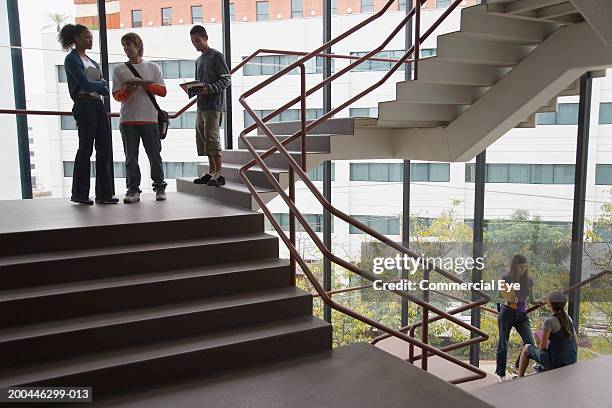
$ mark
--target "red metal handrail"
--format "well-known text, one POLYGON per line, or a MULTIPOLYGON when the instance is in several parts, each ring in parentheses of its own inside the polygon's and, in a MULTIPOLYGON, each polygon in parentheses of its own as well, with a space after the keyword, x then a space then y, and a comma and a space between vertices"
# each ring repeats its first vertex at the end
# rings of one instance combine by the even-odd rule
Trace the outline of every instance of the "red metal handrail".
MULTIPOLYGON (((355 61, 307 91, 305 85, 305 69, 304 62, 381 16, 394 1, 389 0, 381 11, 305 56, 243 94, 239 100, 255 123, 242 131, 239 138, 253 156, 253 160, 240 169, 241 178, 289 250, 292 256, 302 269, 323 301, 332 308, 355 318, 389 334, 402 339, 423 349, 475 373, 474 375, 460 378, 450 382, 457 383, 483 378, 486 373, 422 341, 419 341, 334 302, 322 287, 300 254, 291 238, 286 235, 246 175, 248 170, 257 163, 272 186, 289 207, 290 213, 294 215, 325 257, 370 281, 378 277, 339 258, 326 248, 295 205, 291 195, 287 195, 264 162, 265 158, 278 151, 286 160, 292 172, 296 173, 326 210, 343 220, 369 234, 395 249, 412 257, 418 257, 418 255, 335 208, 327 201, 308 178, 305 172, 304 160, 300 166, 286 150, 285 145, 301 136, 302 152, 304 151, 306 132, 383 83, 414 51, 414 46, 404 55, 382 79, 364 91, 323 115, 322 117, 306 125, 305 114, 301 118, 301 130, 281 142, 272 133, 265 122, 298 102, 304 105, 307 96, 318 90, 384 48, 414 14, 414 7, 380 46, 355 61), (301 80, 300 95, 263 118, 259 118, 246 102, 246 98, 296 68, 300 68, 301 80), (261 128, 272 144, 272 148, 259 155, 245 134, 258 127, 261 128)), ((392 291, 426 309, 480 335, 458 345, 463 346, 486 340, 489 336, 481 330, 466 323, 448 313, 433 306, 404 291, 392 291)), ((456 0, 437 22, 419 40, 424 40, 461 1, 456 0)), ((462 282, 459 278, 428 263, 426 269, 426 273, 433 270, 456 282, 462 282)), ((484 292, 472 290, 482 298, 471 303, 472 308, 487 303, 490 299, 484 292)), ((426 361, 421 367, 426 368, 426 361)))

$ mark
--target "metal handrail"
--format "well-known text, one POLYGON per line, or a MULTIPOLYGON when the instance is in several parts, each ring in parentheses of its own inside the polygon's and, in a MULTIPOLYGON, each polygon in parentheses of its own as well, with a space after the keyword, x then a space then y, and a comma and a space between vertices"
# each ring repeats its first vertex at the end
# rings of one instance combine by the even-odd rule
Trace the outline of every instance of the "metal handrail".
MULTIPOLYGON (((308 95, 313 93, 384 48, 415 13, 414 7, 380 46, 310 89, 306 91, 304 62, 381 16, 394 1, 389 0, 381 11, 305 56, 243 94, 238 99, 255 122, 242 131, 239 138, 253 156, 253 160, 241 167, 240 176, 258 204, 290 251, 292 257, 300 266, 323 301, 330 307, 430 352, 473 372, 473 375, 451 380, 453 384, 484 378, 486 373, 422 341, 417 340, 334 302, 323 288, 299 253, 292 238, 288 238, 246 175, 248 170, 257 163, 272 186, 288 206, 291 214, 297 218, 324 256, 339 265, 369 280, 374 280, 376 276, 337 257, 326 248, 297 208, 291 193, 287 195, 264 162, 265 158, 278 151, 288 162, 290 174, 296 173, 326 210, 343 220, 369 234, 395 249, 412 257, 418 257, 418 255, 335 208, 325 199, 306 175, 304 155, 300 166, 286 150, 285 145, 301 136, 302 152, 305 153, 305 142, 306 131, 310 129, 379 86, 415 51, 413 46, 406 53, 381 80, 339 106, 331 110, 318 119, 306 125, 305 114, 301 118, 301 130, 281 142, 272 133, 265 122, 299 101, 303 110, 308 95), (300 95, 263 118, 258 118, 245 99, 295 68, 299 68, 301 77, 300 95), (261 128, 274 146, 260 155, 245 135, 257 127, 261 128)), ((464 342, 459 346, 474 344, 488 339, 488 335, 481 330, 464 322, 452 315, 431 305, 404 291, 392 291, 424 308, 424 313, 430 310, 473 332, 480 335, 464 342)), ((461 0, 456 0, 420 40, 426 38, 459 4, 461 0)), ((459 278, 427 262, 426 273, 433 270, 456 282, 462 282, 459 278)), ((482 298, 469 305, 473 307, 487 303, 490 299, 484 292, 473 289, 472 293, 478 293, 482 298)), ((421 365, 426 370, 426 357, 421 365)), ((425 0, 420 0, 417 7, 421 6, 425 0)))

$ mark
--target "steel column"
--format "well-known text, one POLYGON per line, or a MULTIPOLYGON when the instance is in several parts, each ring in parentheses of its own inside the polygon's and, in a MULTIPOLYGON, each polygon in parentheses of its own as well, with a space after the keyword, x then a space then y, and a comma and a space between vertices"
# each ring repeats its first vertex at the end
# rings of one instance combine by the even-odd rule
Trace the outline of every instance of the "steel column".
MULTIPOLYGON (((573 211, 572 232, 569 285, 572 286, 581 281, 582 275, 582 262, 584 238, 586 183, 588 160, 588 153, 592 88, 592 72, 587 72, 580 80, 580 93, 575 172, 573 211)), ((580 288, 569 293, 569 305, 568 310, 577 331, 579 327, 580 295, 580 288)))
MULTIPOLYGON (((11 57, 14 100, 16 109, 26 109, 26 101, 22 52, 21 47, 20 22, 18 4, 18 0, 7 0, 7 12, 11 50, 11 57)), ((33 199, 28 129, 27 115, 16 115, 16 128, 17 132, 21 187, 21 194, 23 199, 33 199)))
MULTIPOLYGON (((323 0, 323 42, 325 43, 331 40, 332 16, 331 0, 323 0)), ((323 196, 331 203, 332 199, 331 188, 332 166, 331 161, 325 161, 323 164, 323 196)), ((323 210, 323 242, 326 248, 331 251, 331 231, 332 219, 331 214, 325 207, 323 210)), ((332 275, 331 260, 325 256, 323 259, 323 286, 326 291, 332 290, 332 275)), ((331 111, 331 82, 323 87, 323 109, 324 113, 331 111)), ((331 59, 326 58, 324 63, 323 78, 325 79, 331 76, 331 59)), ((331 323, 332 319, 331 313, 331 309, 328 305, 324 305, 324 320, 331 323)), ((332 52, 330 47, 323 52, 328 53, 332 52)))
MULTIPOLYGON (((226 63, 230 70, 232 66, 231 59, 231 31, 230 8, 230 0, 222 0, 222 26, 223 48, 222 48, 226 63)), ((232 88, 231 81, 230 84, 225 91, 226 102, 225 123, 224 133, 225 137, 225 148, 229 150, 233 149, 233 133, 232 88)))
MULTIPOLYGON (((474 216, 473 247, 473 258, 476 259, 484 255, 483 241, 484 219, 484 214, 486 175, 486 151, 484 151, 476 157, 475 174, 475 193, 474 216)), ((470 344, 470 364, 479 368, 480 350, 480 343, 470 344)), ((481 322, 481 308, 473 308, 471 311, 471 325, 480 328, 481 322)), ((472 271, 472 282, 478 282, 482 280, 482 269, 474 267, 472 271)), ((473 292, 471 300, 476 300, 480 297, 473 292)), ((472 338, 476 337, 472 334, 472 338)))
MULTIPOLYGON (((410 160, 403 160, 403 180, 402 185, 403 189, 402 212, 402 245, 409 249, 409 243, 410 231, 409 227, 410 217, 410 160)), ((405 52, 413 46, 412 19, 410 19, 406 25, 405 34, 405 52)), ((409 316, 408 312, 409 304, 408 300, 402 297, 401 314, 401 327, 408 326, 409 316)), ((412 64, 408 64, 404 66, 405 74, 405 80, 412 80, 412 64)), ((406 15, 413 7, 413 0, 406 0, 406 15)), ((401 274, 401 279, 408 279, 409 275, 407 270, 402 267, 401 274)))

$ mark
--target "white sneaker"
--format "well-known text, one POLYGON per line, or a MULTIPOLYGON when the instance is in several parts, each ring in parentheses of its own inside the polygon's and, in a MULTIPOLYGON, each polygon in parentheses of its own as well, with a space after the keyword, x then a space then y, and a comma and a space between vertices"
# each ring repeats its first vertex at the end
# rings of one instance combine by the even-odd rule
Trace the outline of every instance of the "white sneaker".
POLYGON ((135 203, 140 201, 140 193, 136 191, 132 192, 127 192, 124 198, 123 197, 123 202, 126 204, 135 203))
POLYGON ((167 199, 166 194, 164 190, 156 190, 156 201, 164 201, 167 199))

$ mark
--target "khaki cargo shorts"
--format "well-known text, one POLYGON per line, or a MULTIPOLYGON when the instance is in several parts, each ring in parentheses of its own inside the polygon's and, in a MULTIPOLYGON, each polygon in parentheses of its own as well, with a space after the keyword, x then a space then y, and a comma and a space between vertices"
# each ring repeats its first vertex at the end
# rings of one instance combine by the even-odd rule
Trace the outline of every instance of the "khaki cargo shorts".
POLYGON ((202 112, 197 112, 196 121, 196 138, 197 152, 199 156, 221 156, 220 131, 219 131, 222 118, 222 112, 214 111, 206 111, 202 112))

